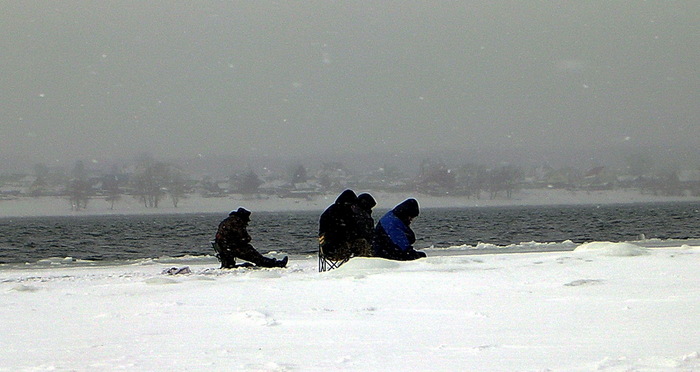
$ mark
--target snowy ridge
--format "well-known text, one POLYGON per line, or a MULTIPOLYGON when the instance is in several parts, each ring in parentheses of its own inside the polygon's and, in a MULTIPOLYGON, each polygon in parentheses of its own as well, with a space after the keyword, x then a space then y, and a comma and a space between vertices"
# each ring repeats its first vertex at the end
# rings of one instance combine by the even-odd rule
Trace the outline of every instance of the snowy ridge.
POLYGON ((468 251, 477 251, 478 253, 503 252, 515 253, 522 252, 528 252, 561 251, 572 250, 578 245, 570 240, 567 240, 562 242, 539 242, 533 241, 507 245, 499 245, 488 243, 479 243, 475 246, 467 245, 454 246, 442 249, 451 252, 468 251))
MULTIPOLYGON (((218 260, 213 256, 208 254, 199 256, 187 255, 180 257, 161 256, 161 257, 114 261, 90 260, 82 260, 71 257, 49 257, 33 263, 9 264, 0 264, 0 271, 8 269, 28 269, 68 267, 112 266, 135 265, 139 266, 162 265, 184 266, 189 265, 208 265, 212 267, 218 267, 218 260)), ((617 246, 610 242, 596 242, 586 243, 591 245, 582 248, 570 240, 560 242, 539 242, 533 241, 507 245, 499 245, 488 243, 479 243, 475 245, 463 245, 438 248, 433 246, 424 249, 418 248, 427 252, 429 256, 505 253, 522 253, 572 251, 582 249, 592 249, 599 244, 608 244, 612 247, 617 246)), ((700 245, 700 239, 647 239, 649 240, 627 242, 640 247, 651 248, 679 247, 700 245)), ((262 252, 264 255, 282 257, 290 253, 281 251, 262 252)), ((292 260, 306 259, 316 255, 292 255, 292 260)))

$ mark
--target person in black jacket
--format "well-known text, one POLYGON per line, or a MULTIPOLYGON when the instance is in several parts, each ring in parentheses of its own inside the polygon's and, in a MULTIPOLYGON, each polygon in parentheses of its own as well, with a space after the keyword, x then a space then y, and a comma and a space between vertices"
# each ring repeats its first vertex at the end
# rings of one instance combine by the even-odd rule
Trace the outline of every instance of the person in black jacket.
POLYGON ((352 244, 353 253, 357 256, 369 257, 372 256, 372 242, 374 231, 374 220, 372 216, 372 208, 377 204, 374 198, 368 193, 363 193, 357 196, 357 202, 353 209, 355 216, 358 234, 358 238, 352 244))
POLYGON ((426 257, 425 252, 417 251, 411 246, 416 242, 415 234, 410 227, 411 222, 419 215, 419 206, 417 201, 411 198, 404 201, 388 212, 380 219, 374 231, 373 250, 375 256, 395 260, 406 261, 426 257))
POLYGON ((357 202, 357 197, 353 190, 348 189, 342 192, 333 204, 328 207, 322 214, 319 221, 319 241, 323 255, 333 260, 349 258, 353 255, 351 242, 358 238, 357 225, 353 209, 357 202))
POLYGON ((261 254, 250 244, 251 238, 246 229, 249 221, 251 212, 243 208, 238 208, 238 210, 231 212, 228 217, 219 224, 215 239, 219 258, 221 262, 221 268, 232 268, 236 267, 235 259, 236 257, 262 267, 285 267, 288 261, 286 256, 281 260, 266 257, 261 254))

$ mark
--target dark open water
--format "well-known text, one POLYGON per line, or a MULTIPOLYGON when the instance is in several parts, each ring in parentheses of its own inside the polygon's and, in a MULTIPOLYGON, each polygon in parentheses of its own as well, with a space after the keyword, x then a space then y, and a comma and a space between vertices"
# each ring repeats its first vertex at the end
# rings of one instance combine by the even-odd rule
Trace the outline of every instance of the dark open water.
MULTIPOLYGON (((576 243, 595 241, 636 241, 642 233, 649 239, 700 239, 700 203, 666 203, 657 204, 589 206, 502 207, 451 209, 425 209, 412 225, 418 237, 416 248, 445 248, 464 245, 476 249, 485 245, 510 246, 517 251, 521 242, 559 243, 569 241, 576 243)), ((0 218, 0 264, 34 263, 51 258, 98 261, 108 263, 163 257, 205 256, 214 254, 209 243, 225 214, 179 214, 181 215, 88 216, 0 218)), ((249 229, 255 246, 262 253, 273 251, 293 255, 313 254, 318 250, 316 237, 320 212, 254 212, 249 229)), ((535 244, 534 250, 551 248, 572 249, 573 244, 569 242, 561 245, 535 244)), ((376 221, 386 210, 375 210, 376 221)), ((532 244, 525 244, 522 249, 534 249, 532 244)))

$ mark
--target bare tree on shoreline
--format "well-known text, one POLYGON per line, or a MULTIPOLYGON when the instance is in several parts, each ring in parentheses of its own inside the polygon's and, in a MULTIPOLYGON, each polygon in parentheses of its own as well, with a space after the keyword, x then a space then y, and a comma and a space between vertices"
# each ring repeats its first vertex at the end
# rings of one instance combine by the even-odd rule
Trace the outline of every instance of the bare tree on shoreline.
POLYGON ((86 209, 91 193, 91 189, 86 170, 83 162, 79 160, 75 164, 66 188, 66 193, 71 204, 71 210, 77 210, 86 209))

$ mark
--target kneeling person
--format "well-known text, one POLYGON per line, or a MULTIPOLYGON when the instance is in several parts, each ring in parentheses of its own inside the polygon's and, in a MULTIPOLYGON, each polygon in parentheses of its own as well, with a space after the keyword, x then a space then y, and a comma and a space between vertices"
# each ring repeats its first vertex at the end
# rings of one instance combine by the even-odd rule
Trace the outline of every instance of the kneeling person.
POLYGON ((412 220, 419 215, 419 207, 416 199, 407 199, 385 214, 378 222, 375 229, 373 243, 374 256, 395 260, 405 261, 418 259, 426 256, 425 252, 417 251, 411 246, 416 242, 415 234, 410 227, 412 220))
POLYGON ((238 210, 231 212, 228 217, 219 224, 216 235, 215 242, 219 248, 219 258, 221 262, 221 268, 231 268, 236 267, 235 257, 252 263, 261 267, 285 267, 288 261, 286 256, 281 260, 266 257, 261 254, 250 244, 251 238, 246 229, 249 221, 251 212, 243 208, 238 208, 238 210))

